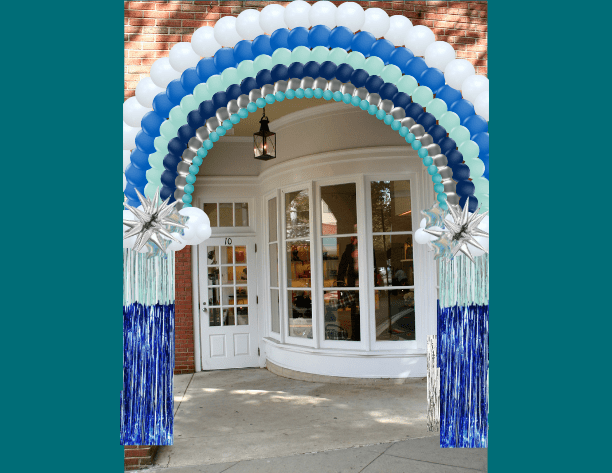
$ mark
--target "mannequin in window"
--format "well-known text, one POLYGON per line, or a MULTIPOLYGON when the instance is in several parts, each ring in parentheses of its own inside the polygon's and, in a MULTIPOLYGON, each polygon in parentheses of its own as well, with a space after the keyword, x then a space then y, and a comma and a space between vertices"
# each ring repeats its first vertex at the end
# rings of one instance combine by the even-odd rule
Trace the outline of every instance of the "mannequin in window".
MULTIPOLYGON (((347 245, 339 263, 337 281, 337 287, 357 287, 359 277, 358 270, 358 246, 356 237, 351 237, 351 242, 347 245)), ((356 341, 360 341, 360 315, 357 309, 357 293, 354 299, 350 302, 351 316, 351 340, 356 341)))

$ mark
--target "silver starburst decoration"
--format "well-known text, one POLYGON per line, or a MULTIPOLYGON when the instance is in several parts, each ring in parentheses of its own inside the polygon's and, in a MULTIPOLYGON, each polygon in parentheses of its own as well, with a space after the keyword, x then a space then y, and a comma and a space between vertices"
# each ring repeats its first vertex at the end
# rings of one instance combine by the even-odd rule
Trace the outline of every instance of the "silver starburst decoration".
POLYGON ((442 245, 451 252, 449 256, 447 251, 441 251, 452 258, 460 252, 464 254, 474 263, 474 259, 469 249, 468 244, 472 245, 488 254, 488 252, 475 238, 476 236, 489 237, 489 233, 477 228, 489 211, 479 214, 477 209, 475 213, 470 213, 468 209, 469 205, 469 197, 462 211, 458 205, 448 204, 449 213, 453 216, 454 222, 443 219, 445 229, 441 230, 422 229, 427 233, 439 238, 432 243, 437 246, 442 245))
POLYGON ((142 211, 127 204, 125 205, 139 221, 123 219, 123 224, 131 228, 124 233, 124 240, 138 234, 138 236, 134 245, 134 249, 137 253, 149 241, 155 244, 159 249, 165 253, 167 246, 166 242, 160 239, 160 236, 173 241, 180 243, 164 226, 180 228, 184 229, 189 228, 170 216, 178 202, 176 201, 169 205, 168 204, 170 197, 158 206, 160 190, 158 187, 152 200, 144 197, 136 190, 138 197, 142 205, 142 211))

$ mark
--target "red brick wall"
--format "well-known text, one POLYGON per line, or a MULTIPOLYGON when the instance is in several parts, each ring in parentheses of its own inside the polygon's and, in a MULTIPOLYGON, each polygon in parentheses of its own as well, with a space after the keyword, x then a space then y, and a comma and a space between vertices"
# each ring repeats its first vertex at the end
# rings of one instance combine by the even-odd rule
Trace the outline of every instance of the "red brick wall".
POLYGON ((180 374, 191 373, 195 372, 194 351, 193 303, 192 294, 191 257, 191 246, 187 245, 182 251, 175 253, 175 365, 174 374, 180 374))
POLYGON ((156 453, 159 447, 157 446, 124 446, 124 470, 138 470, 146 467, 152 465, 156 453))

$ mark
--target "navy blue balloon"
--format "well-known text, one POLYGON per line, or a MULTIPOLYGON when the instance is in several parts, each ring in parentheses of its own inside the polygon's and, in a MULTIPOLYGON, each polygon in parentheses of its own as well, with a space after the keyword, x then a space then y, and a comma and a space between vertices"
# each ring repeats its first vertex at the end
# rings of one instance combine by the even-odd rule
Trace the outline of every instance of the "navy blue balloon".
POLYGON ((353 67, 348 64, 344 63, 340 65, 339 65, 336 71, 336 77, 339 81, 344 82, 348 82, 350 79, 354 71, 353 67))
POLYGON ((424 60, 419 57, 414 57, 408 61, 402 70, 403 73, 413 76, 418 82, 418 79, 428 67, 424 60))
POLYGON ((196 70, 196 66, 185 70, 182 74, 180 79, 182 87, 188 94, 192 94, 194 89, 197 85, 201 83, 201 82, 196 70))
POLYGON ((420 84, 429 88, 433 91, 437 90, 445 85, 445 81, 444 74, 439 69, 435 68, 428 68, 421 74, 420 78, 417 79, 420 84))
POLYGON ((427 132, 431 135, 434 140, 434 144, 435 143, 439 145, 440 141, 447 137, 446 131, 445 128, 440 125, 435 124, 437 125, 432 126, 427 132))
POLYGON ((403 108, 405 109, 412 101, 409 95, 403 92, 398 92, 393 96, 392 100, 394 104, 394 106, 403 108))
POLYGON ((172 187, 176 188, 175 185, 175 180, 178 175, 177 173, 167 170, 166 170, 162 173, 161 178, 161 182, 165 187, 172 188, 172 187))
POLYGON ((187 124, 186 124, 182 126, 181 126, 178 131, 177 136, 181 141, 187 145, 189 141, 195 134, 196 130, 191 127, 187 124))
POLYGON ((175 79, 168 84, 167 88, 166 93, 171 103, 175 106, 180 105, 180 100, 188 94, 183 88, 181 84, 180 79, 175 79))
POLYGON ((217 70, 215 66, 214 59, 211 57, 205 58, 200 60, 196 66, 196 70, 201 82, 206 82, 210 76, 221 73, 217 70))
POLYGON ((126 181, 130 184, 132 184, 135 188, 139 188, 147 184, 146 170, 142 170, 137 168, 131 164, 126 167, 125 173, 126 181))
POLYGON ((226 93, 227 98, 228 102, 232 100, 236 100, 242 93, 241 88, 238 84, 232 84, 227 88, 226 93))
POLYGON ((383 39, 379 39, 372 45, 370 53, 372 56, 376 56, 383 60, 384 64, 388 64, 390 60, 390 56, 395 49, 395 46, 389 40, 383 39))
POLYGON ((277 64, 272 68, 271 73, 273 81, 276 82, 280 80, 287 80, 290 78, 289 73, 289 69, 286 65, 282 64, 277 64))
POLYGON ((330 61, 326 61, 321 64, 320 70, 319 72, 320 76, 328 80, 335 78, 336 73, 337 69, 337 65, 334 63, 330 61))
POLYGON ((292 50, 299 46, 304 46, 308 47, 308 37, 309 31, 304 27, 298 27, 291 30, 288 36, 288 49, 292 50))
MULTIPOLYGON (((457 150, 457 146, 455 141, 451 138, 447 136, 447 137, 443 139, 438 143, 441 149, 441 153, 446 155, 448 159, 448 155, 452 150, 457 150)), ((463 157, 461 155, 461 161, 455 163, 453 164, 458 164, 458 163, 463 161, 463 157)), ((452 165, 451 164, 449 160, 449 165, 452 165)))
MULTIPOLYGON (((448 165, 455 169, 455 166, 460 165, 464 160, 462 153, 458 151, 456 147, 443 153, 447 156, 448 165)), ((463 180, 469 178, 469 169, 467 177, 462 177, 463 180)), ((457 178, 456 180, 461 180, 457 178)))
POLYGON ((351 47, 351 44, 354 36, 352 31, 346 27, 342 26, 336 26, 331 32, 329 38, 329 42, 330 48, 342 48, 348 51, 351 47))
POLYGON ((472 141, 474 141, 479 147, 479 155, 489 155, 489 135, 487 132, 483 132, 477 134, 472 137, 472 141))
POLYGON ((236 67, 236 61, 234 57, 234 52, 233 48, 224 47, 216 51, 214 55, 214 64, 217 70, 221 72, 230 67, 236 67))
POLYGON ((164 185, 160 191, 160 197, 163 201, 169 198, 169 204, 173 203, 176 199, 174 197, 174 191, 176 190, 175 186, 174 188, 170 188, 164 185))
POLYGON ((215 111, 222 107, 226 107, 228 103, 228 100, 227 95, 225 91, 220 91, 213 94, 212 101, 215 111))
POLYGON ((413 53, 409 50, 403 47, 395 49, 389 56, 389 63, 397 66, 403 71, 405 66, 408 61, 414 57, 413 53))
POLYGON ((457 181, 460 181, 469 179, 470 173, 469 167, 465 164, 459 164, 455 165, 451 167, 453 172, 453 179, 457 181))
POLYGON ((256 80, 258 87, 262 87, 267 84, 274 84, 274 82, 272 76, 271 71, 267 69, 263 69, 258 72, 256 76, 256 80))
POLYGON ((394 84, 390 83, 384 83, 383 85, 378 92, 381 97, 381 99, 386 100, 390 100, 398 93, 398 89, 394 84))
POLYGON ((457 194, 461 196, 465 196, 474 194, 475 190, 475 186, 473 182, 468 180, 463 180, 458 182, 457 181, 456 190, 457 194))
POLYGON ((308 36, 308 47, 312 49, 318 46, 323 46, 329 49, 330 41, 330 36, 331 32, 330 28, 324 25, 316 25, 310 29, 308 36))
POLYGON ((302 63, 298 62, 292 62, 288 68, 288 73, 290 78, 295 78, 302 79, 304 76, 304 66, 302 63))
POLYGON ((488 181, 489 179, 489 155, 487 154, 488 155, 479 156, 479 159, 481 159, 485 165, 485 170, 483 174, 483 178, 484 176, 488 181))
POLYGON ((163 165, 165 169, 170 171, 171 172, 176 172, 178 164, 182 161, 182 158, 169 153, 165 157, 163 161, 163 165))
POLYGON ((460 99, 451 104, 448 108, 449 111, 456 113, 459 117, 462 124, 468 118, 472 115, 474 115, 474 107, 472 103, 464 99, 460 99))
POLYGON ((170 140, 168 144, 168 152, 175 155, 179 157, 182 156, 183 151, 187 148, 186 143, 182 142, 178 137, 175 137, 170 140))
POLYGON ((445 85, 439 89, 435 92, 436 98, 440 98, 442 100, 447 104, 447 108, 450 108, 451 105, 462 98, 461 92, 447 85, 445 85))
POLYGON ((372 47, 377 39, 370 33, 365 31, 360 31, 359 33, 355 34, 352 40, 351 45, 351 50, 360 52, 366 57, 370 55, 372 47))
POLYGON ((255 57, 257 57, 263 54, 271 56, 273 52, 270 41, 270 37, 264 34, 265 35, 260 35, 255 38, 252 43, 252 52, 255 57))
POLYGON ((144 131, 148 134, 155 137, 160 135, 160 127, 164 120, 158 113, 154 111, 150 111, 144 115, 141 121, 141 126, 144 131))
POLYGON ((132 165, 137 168, 145 171, 151 168, 148 160, 149 156, 148 154, 136 148, 132 152, 130 156, 130 160, 132 165))
POLYGON ((140 130, 136 136, 135 142, 137 148, 148 154, 151 154, 156 152, 154 145, 154 141, 155 137, 149 135, 142 130, 140 130))
POLYGON ((423 126, 426 132, 429 132, 429 129, 436 125, 436 119, 434 115, 430 113, 425 112, 418 116, 417 122, 423 126))
MULTIPOLYGON (((477 210, 478 206, 478 199, 473 195, 469 195, 469 205, 468 210, 473 213, 477 210)), ((459 205, 464 209, 465 205, 468 196, 462 196, 460 200, 459 205)))
POLYGON ((275 30, 270 37, 270 47, 274 50, 281 48, 285 48, 289 49, 288 46, 288 42, 289 30, 286 28, 280 28, 275 30))
POLYGON ((203 119, 206 120, 211 117, 215 115, 216 111, 212 102, 212 100, 208 100, 201 102, 198 109, 203 119))
POLYGON ((471 137, 479 133, 488 132, 488 123, 484 118, 479 115, 473 115, 468 117, 463 124, 469 131, 471 137))
POLYGON ((369 93, 378 93, 384 83, 384 81, 380 76, 374 75, 370 75, 372 76, 369 76, 365 83, 364 87, 368 90, 369 93))
POLYGON ((173 107, 173 105, 168 98, 165 91, 156 95, 153 101, 153 109, 157 114, 165 119, 167 119, 171 110, 173 107))
POLYGON ((195 129, 196 130, 205 124, 205 120, 199 112, 199 110, 192 110, 187 116, 187 122, 191 128, 195 129))
POLYGON ((242 94, 246 94, 247 95, 249 94, 251 90, 258 88, 257 80, 252 77, 248 77, 242 80, 240 87, 241 87, 242 94))
POLYGON ((304 76, 306 77, 310 77, 315 78, 319 77, 320 65, 318 62, 312 61, 310 61, 305 64, 304 65, 304 76))
MULTIPOLYGON (((364 87, 366 83, 370 76, 369 76, 368 72, 363 69, 357 69, 352 72, 350 77, 350 81, 356 88, 364 87)), ((347 82, 344 80, 338 79, 343 82, 347 82)))
POLYGON ((412 103, 406 107, 406 115, 416 120, 422 113, 423 115, 423 107, 417 103, 412 102, 414 103, 412 103))
POLYGON ((254 60, 255 57, 252 51, 252 42, 247 40, 240 41, 234 46, 233 51, 235 62, 238 64, 245 60, 254 60))

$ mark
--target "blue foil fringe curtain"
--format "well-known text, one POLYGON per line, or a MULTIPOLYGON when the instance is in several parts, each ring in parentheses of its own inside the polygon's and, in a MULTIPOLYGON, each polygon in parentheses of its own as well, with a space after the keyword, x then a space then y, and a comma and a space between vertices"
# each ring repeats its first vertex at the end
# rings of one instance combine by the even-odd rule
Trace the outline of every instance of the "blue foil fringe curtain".
POLYGON ((173 445, 173 382, 174 360, 174 253, 154 255, 135 253, 130 250, 124 250, 124 284, 123 327, 124 341, 123 388, 121 395, 121 414, 120 445, 173 445))

